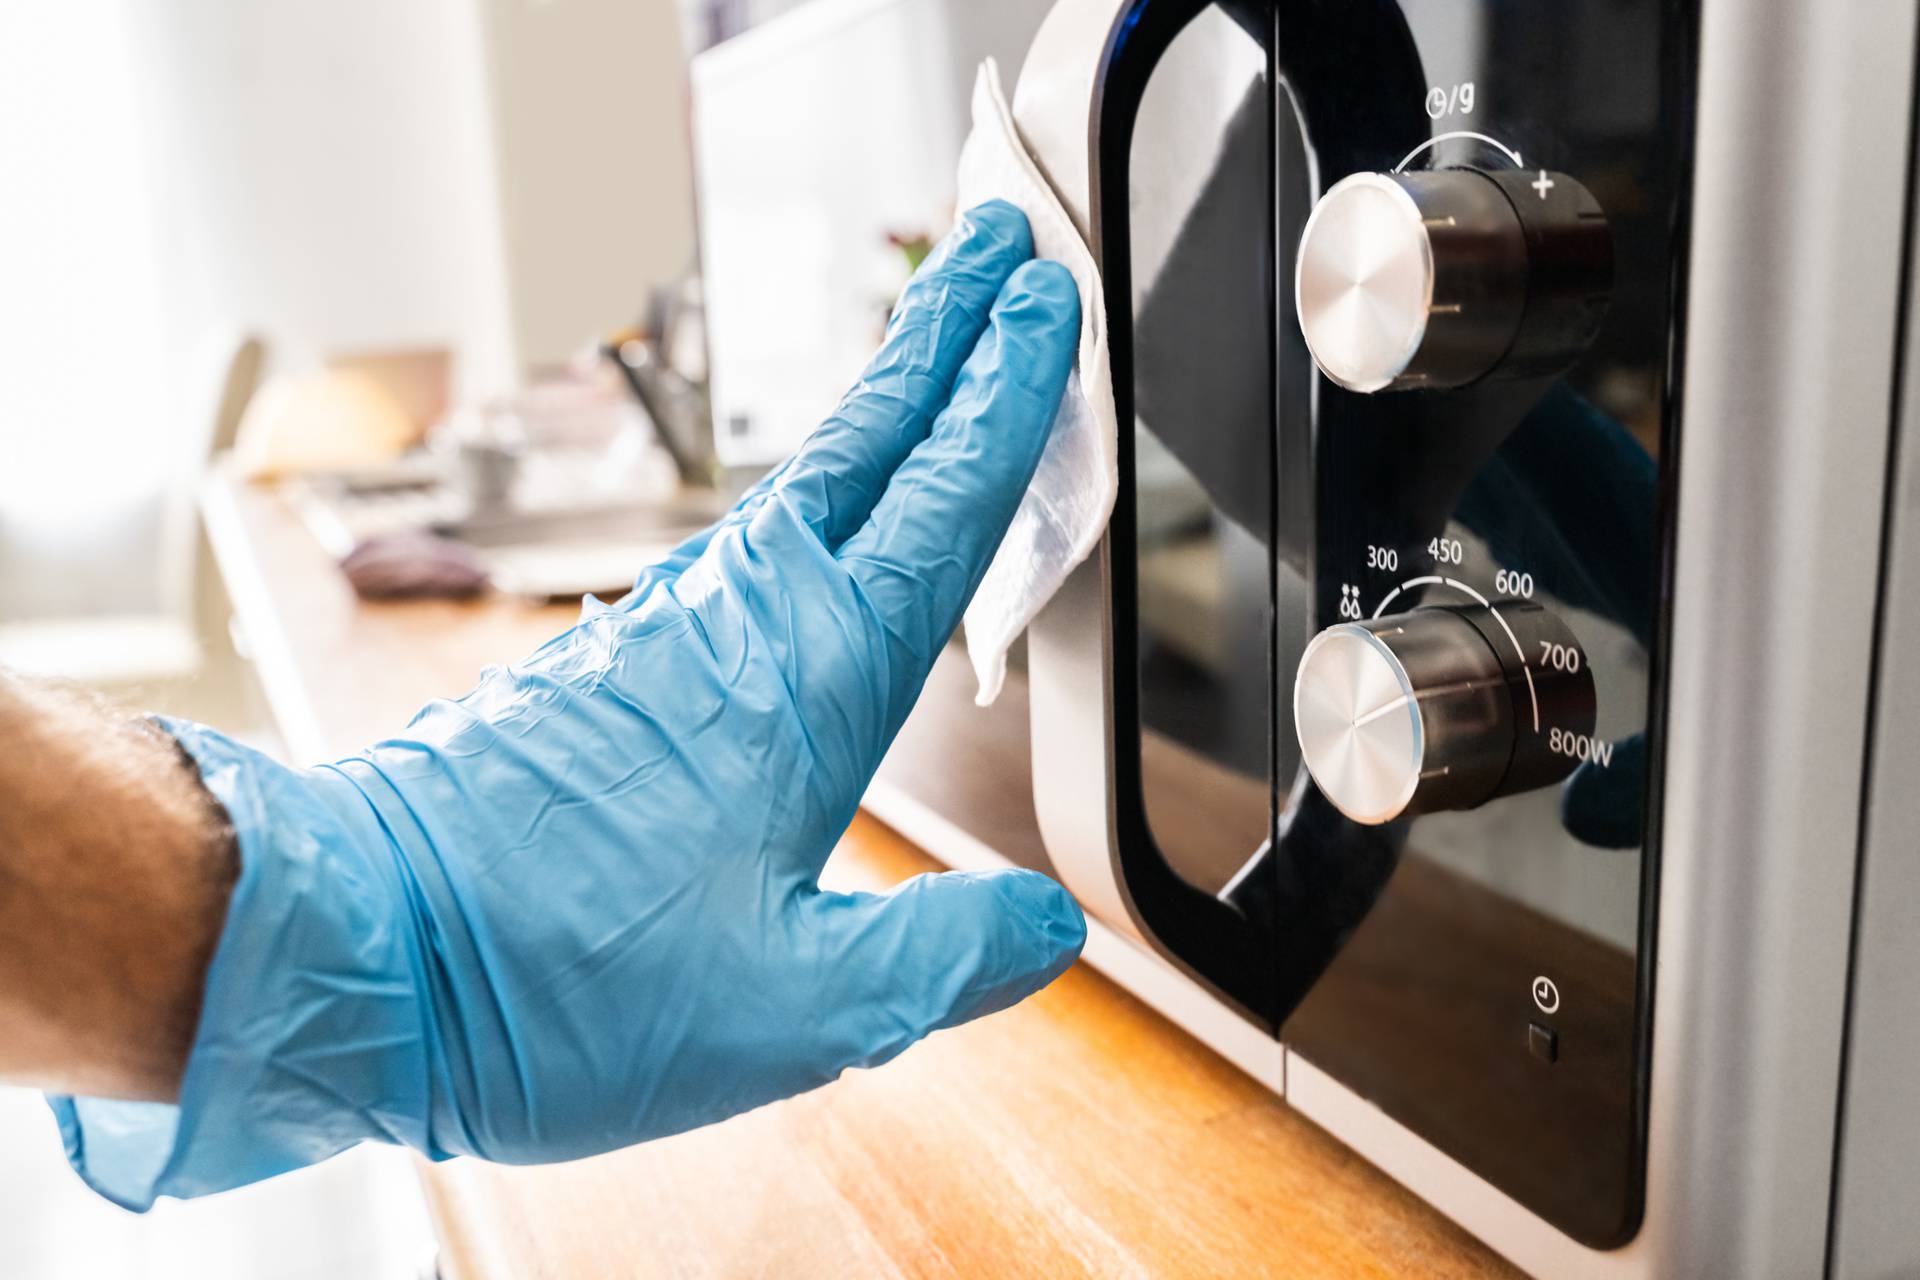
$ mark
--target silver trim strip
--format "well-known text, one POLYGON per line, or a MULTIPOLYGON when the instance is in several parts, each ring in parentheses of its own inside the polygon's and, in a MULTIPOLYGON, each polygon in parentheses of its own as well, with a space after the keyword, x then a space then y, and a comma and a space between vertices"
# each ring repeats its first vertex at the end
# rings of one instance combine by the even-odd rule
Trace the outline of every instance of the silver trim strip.
POLYGON ((1667 1275, 1810 1276, 1823 1266, 1860 795, 1901 255, 1915 16, 1911 0, 1714 2, 1704 7, 1668 738, 1646 1235, 1667 1275))
MULTIPOLYGON (((1581 1246, 1292 1050, 1288 1054, 1289 1104, 1527 1272, 1557 1280, 1621 1280, 1689 1274, 1660 1268, 1640 1239, 1619 1250, 1602 1253, 1581 1246)), ((1737 1273, 1710 1271, 1699 1275, 1732 1275, 1737 1273)))
MULTIPOLYGON (((1104 536, 1092 555, 1075 570, 1029 628, 1030 713, 1036 815, 1049 854, 1060 877, 1092 915, 1143 945, 1148 945, 1119 877, 1114 837, 1111 625, 1108 539, 1104 536)), ((1043 23, 1026 58, 1012 104, 1016 124, 1036 164, 1090 244, 1091 157, 1090 142, 1096 90, 1112 26, 1134 0, 1059 0, 1043 23)))
POLYGON ((1075 571, 1029 629, 1028 649, 1032 762, 1036 816, 1048 854, 1060 876, 1088 911, 1143 945, 1148 945, 1119 878, 1114 815, 1114 741, 1108 541, 1104 537, 1093 555, 1075 571))
POLYGON ((1912 259, 1920 217, 1909 223, 1902 383, 1890 475, 1886 559, 1883 565, 1866 823, 1856 888, 1850 1002, 1829 1261, 1834 1280, 1920 1275, 1920 1214, 1914 1213, 1920 1170, 1920 1001, 1916 998, 1915 975, 1920 973, 1920 859, 1914 856, 1914 833, 1920 830, 1920 790, 1911 785, 1920 748, 1920 665, 1911 658, 1920 648, 1920 275, 1912 259))

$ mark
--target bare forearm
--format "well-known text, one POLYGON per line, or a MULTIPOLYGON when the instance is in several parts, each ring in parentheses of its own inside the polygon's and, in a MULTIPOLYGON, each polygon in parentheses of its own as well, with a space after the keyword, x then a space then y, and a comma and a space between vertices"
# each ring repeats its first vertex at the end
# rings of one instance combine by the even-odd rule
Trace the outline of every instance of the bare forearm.
POLYGON ((27 682, 0 671, 0 1079, 96 1096, 173 1100, 198 1020, 201 988, 237 871, 237 856, 223 817, 168 737, 143 722, 129 720, 80 695, 27 682))

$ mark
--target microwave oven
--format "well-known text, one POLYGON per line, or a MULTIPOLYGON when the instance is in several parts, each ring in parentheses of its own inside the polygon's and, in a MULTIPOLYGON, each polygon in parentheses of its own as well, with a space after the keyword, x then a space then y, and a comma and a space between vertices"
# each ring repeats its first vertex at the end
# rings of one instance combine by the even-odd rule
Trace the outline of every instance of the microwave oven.
POLYGON ((1920 998, 1920 734, 1907 711, 1920 705, 1920 464, 1902 442, 1912 417, 1914 5, 1803 0, 1059 0, 1029 53, 1014 102, 1016 124, 1101 264, 1121 440, 1118 502, 1105 540, 1029 630, 1032 791, 1045 859, 1096 921, 1089 956, 1507 1257, 1539 1276, 1874 1276, 1920 1273, 1920 998))

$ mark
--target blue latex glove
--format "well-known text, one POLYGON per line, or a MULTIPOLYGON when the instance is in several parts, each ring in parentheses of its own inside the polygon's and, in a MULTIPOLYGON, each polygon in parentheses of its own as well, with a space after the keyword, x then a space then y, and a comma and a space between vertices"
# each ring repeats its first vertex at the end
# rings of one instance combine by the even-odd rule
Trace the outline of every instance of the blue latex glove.
POLYGON ((96 1189, 126 1206, 217 1191, 315 1161, 371 1137, 429 1153, 531 1163, 583 1156, 701 1125, 885 1061, 931 1031, 1012 1005, 1065 970, 1084 942, 1084 919, 1060 886, 1029 871, 922 876, 883 896, 822 893, 816 878, 984 571, 1035 466, 1073 361, 1079 321, 1075 284, 1059 265, 1033 262, 1025 219, 1009 205, 975 209, 909 285, 882 349, 853 391, 799 453, 720 522, 520 665, 488 671, 465 698, 428 705, 401 736, 327 768, 290 771, 204 727, 168 723, 232 818, 243 860, 178 1107, 53 1098, 73 1163, 96 1189))

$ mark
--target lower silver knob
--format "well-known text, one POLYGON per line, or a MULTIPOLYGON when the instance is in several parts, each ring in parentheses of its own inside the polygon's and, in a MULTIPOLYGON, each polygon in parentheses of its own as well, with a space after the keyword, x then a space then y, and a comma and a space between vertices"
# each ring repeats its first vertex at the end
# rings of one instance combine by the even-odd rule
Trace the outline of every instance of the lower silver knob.
POLYGON ((1423 608, 1366 622, 1338 624, 1318 634, 1305 650, 1295 679, 1294 715, 1304 763, 1323 793, 1349 819, 1372 826, 1415 813, 1474 807, 1498 795, 1548 784, 1565 776, 1576 762, 1547 751, 1548 727, 1590 735, 1595 717, 1592 678, 1586 670, 1528 669, 1524 646, 1544 641, 1565 646, 1573 639, 1551 615, 1536 605, 1512 602, 1497 607, 1423 608))

